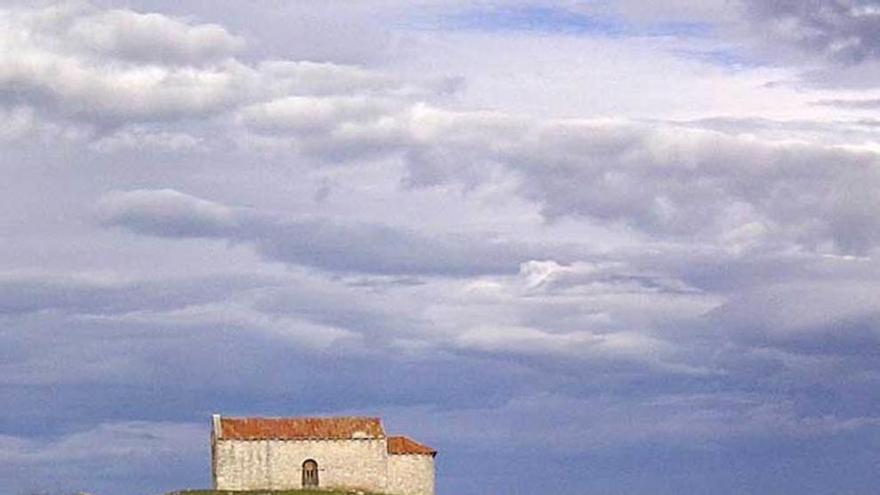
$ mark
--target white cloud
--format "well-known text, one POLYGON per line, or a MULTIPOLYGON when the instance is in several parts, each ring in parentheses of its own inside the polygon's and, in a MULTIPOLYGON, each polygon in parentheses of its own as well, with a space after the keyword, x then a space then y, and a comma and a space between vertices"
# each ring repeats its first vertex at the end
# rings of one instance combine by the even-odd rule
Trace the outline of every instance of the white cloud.
MULTIPOLYGON (((6 36, 12 53, 22 53, 0 64, 0 85, 24 85, 29 104, 71 116, 130 123, 145 119, 185 119, 227 112, 239 122, 214 129, 253 149, 274 148, 279 154, 296 153, 334 163, 383 157, 402 160, 409 166, 405 183, 419 187, 458 181, 468 187, 497 178, 500 170, 519 181, 521 196, 539 205, 546 218, 581 216, 612 226, 634 227, 648 235, 723 244, 735 252, 790 247, 834 253, 866 253, 878 243, 878 227, 871 212, 877 207, 871 184, 880 183, 877 153, 797 142, 780 142, 687 127, 594 120, 557 120, 520 117, 498 112, 451 111, 419 102, 419 86, 357 67, 277 61, 250 66, 231 58, 202 67, 151 64, 136 60, 96 71, 100 59, 57 48, 58 35, 34 20, 51 14, 5 14, 8 19, 22 16, 21 36, 6 36), (47 38, 53 43, 31 41, 47 38)), ((120 146, 165 149, 195 148, 200 134, 158 131, 146 134, 136 126, 99 139, 94 146, 108 151, 120 146)), ((181 21, 166 19, 175 30, 197 29, 181 21)), ((71 17, 70 11, 50 12, 56 17, 71 17)), ((28 106, 16 112, 23 124, 28 106)))
POLYGON ((189 64, 202 64, 234 56, 244 48, 244 40, 227 32, 223 27, 213 24, 196 24, 154 13, 141 13, 125 10, 93 11, 87 15, 79 15, 71 20, 61 36, 84 48, 109 57, 132 61, 189 64))
POLYGON ((402 84, 394 78, 355 67, 330 64, 279 60, 250 65, 236 58, 243 46, 243 40, 215 24, 200 24, 155 13, 143 14, 127 10, 101 10, 88 6, 68 4, 40 9, 7 8, 0 10, 0 49, 12 55, 0 61, 0 97, 45 111, 48 116, 60 116, 104 124, 121 125, 134 122, 197 119, 213 116, 246 104, 297 94, 349 94, 353 91, 383 92, 395 90, 400 96, 426 94, 422 86, 402 84))
POLYGON ((109 135, 99 138, 89 145, 96 150, 109 153, 134 150, 149 151, 160 151, 170 153, 183 153, 203 149, 202 138, 181 132, 173 132, 152 130, 144 127, 130 126, 118 130, 109 135))
POLYGON ((290 132, 302 137, 318 133, 340 132, 346 127, 369 125, 382 118, 388 118, 395 108, 400 106, 400 102, 353 96, 319 97, 291 96, 247 107, 242 110, 242 117, 245 125, 263 132, 290 132))
POLYGON ((249 70, 230 59, 202 67, 190 65, 165 65, 141 60, 138 55, 158 57, 157 63, 165 56, 171 61, 204 62, 231 42, 219 27, 193 27, 157 14, 143 15, 120 11, 85 13, 68 5, 37 10, 6 9, 0 12, 0 24, 3 28, 0 45, 5 53, 15 54, 0 61, 0 87, 7 98, 13 96, 23 102, 79 117, 117 119, 123 118, 148 119, 208 113, 231 103, 249 70), (83 44, 82 38, 87 32, 96 37, 83 44))

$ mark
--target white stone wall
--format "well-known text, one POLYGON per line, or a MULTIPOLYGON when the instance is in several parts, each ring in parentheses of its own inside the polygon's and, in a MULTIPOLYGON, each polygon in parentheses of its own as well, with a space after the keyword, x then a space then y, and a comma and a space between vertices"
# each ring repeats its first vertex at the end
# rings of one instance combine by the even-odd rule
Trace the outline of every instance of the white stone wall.
POLYGON ((308 459, 316 460, 319 470, 319 486, 325 488, 358 488, 371 491, 387 492, 387 455, 386 439, 318 440, 221 440, 216 441, 215 474, 216 490, 301 489, 303 462, 308 459))
POLYGON ((435 495, 435 472, 434 457, 430 455, 396 454, 388 456, 388 470, 387 489, 388 493, 402 495, 435 495))

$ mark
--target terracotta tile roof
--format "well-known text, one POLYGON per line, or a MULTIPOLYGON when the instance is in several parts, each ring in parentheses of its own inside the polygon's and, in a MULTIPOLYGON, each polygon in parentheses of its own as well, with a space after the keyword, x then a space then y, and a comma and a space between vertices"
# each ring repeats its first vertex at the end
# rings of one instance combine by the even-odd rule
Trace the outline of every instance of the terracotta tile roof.
POLYGON ((387 439, 387 449, 389 454, 403 454, 436 455, 437 451, 425 445, 419 443, 405 436, 394 436, 387 439))
POLYGON ((302 439, 338 439, 383 438, 385 434, 380 418, 362 417, 258 418, 228 418, 224 417, 220 419, 221 429, 220 439, 245 440, 283 439, 291 440, 302 439))

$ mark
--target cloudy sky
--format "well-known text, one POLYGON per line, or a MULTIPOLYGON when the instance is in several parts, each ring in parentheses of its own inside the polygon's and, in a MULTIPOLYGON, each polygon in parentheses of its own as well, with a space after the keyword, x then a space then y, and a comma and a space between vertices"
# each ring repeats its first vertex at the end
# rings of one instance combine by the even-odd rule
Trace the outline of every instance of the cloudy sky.
POLYGON ((880 8, 876 0, 486 0, 231 0, 5 1, 0 14, 0 493, 85 490, 100 495, 155 495, 171 489, 209 486, 209 415, 371 414, 384 416, 387 430, 409 434, 437 448, 440 495, 533 494, 870 494, 880 483, 880 8))

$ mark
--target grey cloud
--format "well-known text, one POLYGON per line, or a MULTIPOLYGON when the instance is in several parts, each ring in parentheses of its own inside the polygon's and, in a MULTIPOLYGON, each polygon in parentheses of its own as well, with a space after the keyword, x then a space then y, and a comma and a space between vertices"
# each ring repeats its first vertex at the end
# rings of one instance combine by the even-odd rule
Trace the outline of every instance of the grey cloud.
POLYGON ((794 83, 827 88, 866 89, 876 87, 880 77, 880 16, 874 0, 739 0, 728 4, 732 12, 731 19, 718 25, 719 31, 735 43, 735 50, 761 63, 792 68, 799 72, 794 83))
POLYGON ((880 207, 880 198, 874 192, 880 183, 877 153, 797 142, 765 140, 677 126, 653 126, 587 121, 541 121, 487 113, 449 112, 419 104, 392 111, 374 106, 354 117, 327 102, 326 122, 303 127, 301 117, 283 112, 255 113, 244 123, 258 133, 273 128, 272 140, 329 162, 377 155, 397 157, 409 166, 405 183, 418 187, 453 181, 469 185, 489 181, 500 169, 520 179, 520 194, 540 205, 545 217, 586 216, 606 223, 630 225, 648 234, 678 239, 695 239, 727 245, 734 249, 764 249, 793 243, 811 249, 864 254, 880 241, 880 224, 870 212, 880 207))
POLYGON ((558 246, 545 248, 534 245, 487 239, 476 239, 469 236, 430 236, 408 229, 376 224, 344 222, 321 218, 286 219, 249 210, 232 208, 169 190, 135 190, 135 191, 108 193, 99 203, 99 214, 105 224, 122 227, 139 233, 167 237, 213 237, 251 244, 265 257, 272 260, 314 267, 329 271, 385 274, 460 275, 487 273, 511 273, 517 270, 520 263, 536 257, 548 250, 560 252, 563 259, 571 257, 576 248, 558 246))
MULTIPOLYGON (((260 311, 290 314, 333 328, 352 329, 382 345, 447 349, 454 352, 528 356, 540 368, 549 360, 562 357, 572 363, 590 362, 599 367, 612 363, 627 363, 675 373, 703 373, 702 364, 683 361, 677 345, 669 344, 655 327, 691 321, 718 304, 717 298, 703 294, 662 271, 637 274, 625 263, 566 263, 565 257, 577 252, 563 246, 529 246, 465 238, 425 237, 415 232, 382 226, 357 224, 339 225, 316 219, 289 220, 244 209, 231 208, 171 191, 137 191, 111 193, 101 201, 100 211, 105 223, 145 234, 174 238, 213 237, 250 244, 269 259, 340 273, 404 274, 457 276, 521 272, 515 279, 486 280, 469 287, 461 300, 447 297, 436 305, 440 315, 449 310, 442 323, 415 314, 403 319, 353 306, 342 312, 325 311, 322 295, 285 297, 283 292, 269 291, 255 301, 260 311), (557 261, 529 262, 539 251, 556 256, 557 261), (496 313, 516 299, 520 301, 516 310, 496 313), (488 314, 503 318, 488 326, 488 314), (429 331, 439 326, 444 332, 429 331)), ((168 315, 139 314, 128 320, 167 324, 179 319, 205 323, 198 307, 168 315)), ((230 311, 220 311, 230 323, 245 315, 231 307, 230 311)), ((212 321, 223 322, 217 307, 205 307, 212 321)))
POLYGON ((501 355, 547 372, 580 376, 592 369, 603 377, 679 375, 724 381, 729 387, 773 390, 806 382, 824 381, 833 376, 842 381, 863 382, 865 373, 872 374, 877 365, 868 362, 876 349, 878 330, 876 303, 876 265, 866 260, 778 254, 766 259, 738 256, 723 252, 694 254, 683 250, 645 249, 648 253, 615 253, 616 261, 563 264, 548 262, 527 262, 517 278, 491 279, 473 283, 456 310, 453 301, 444 302, 445 311, 435 310, 449 326, 460 329, 444 344, 466 355, 472 354, 490 359, 501 355), (633 272, 652 276, 632 277, 633 272))
POLYGON ((537 369, 578 376, 592 369, 606 377, 644 375, 710 375, 719 371, 709 359, 704 359, 692 347, 704 329, 703 315, 723 302, 718 296, 695 290, 682 290, 683 284, 671 276, 642 278, 626 276, 633 269, 624 262, 602 264, 578 263, 563 265, 551 261, 533 262, 522 264, 520 275, 513 277, 488 277, 468 285, 464 294, 438 304, 432 313, 442 315, 448 337, 438 342, 461 354, 515 359, 537 369))
MULTIPOLYGON (((779 389, 802 385, 803 376, 789 371, 789 381, 748 385, 752 393, 699 394, 701 389, 740 388, 758 365, 745 354, 749 348, 732 350, 720 373, 704 374, 641 365, 645 361, 681 360, 677 350, 691 342, 659 343, 644 333, 594 335, 550 333, 556 319, 569 319, 559 302, 568 303, 572 312, 593 304, 582 292, 593 283, 620 283, 593 295, 615 313, 643 312, 653 303, 655 284, 633 285, 616 277, 631 272, 625 265, 530 264, 522 270, 520 295, 499 294, 491 300, 474 291, 459 292, 454 285, 418 286, 418 298, 407 299, 408 287, 379 298, 390 317, 403 327, 413 324, 400 316, 424 308, 433 320, 458 328, 461 321, 448 318, 457 311, 468 313, 469 321, 500 321, 510 315, 523 317, 542 305, 548 312, 531 332, 518 329, 505 340, 503 328, 483 333, 476 327, 452 334, 439 327, 434 337, 464 348, 458 355, 432 351, 423 356, 396 352, 378 343, 380 334, 347 348, 319 350, 261 327, 275 315, 284 313, 369 333, 368 325, 387 326, 377 315, 373 290, 332 291, 300 279, 242 290, 246 300, 264 318, 241 318, 242 295, 216 294, 210 303, 189 304, 189 312, 165 307, 136 292, 129 297, 140 304, 119 318, 85 319, 50 313, 6 321, 0 335, 0 352, 15 353, 14 360, 3 355, 2 392, 20 408, 0 413, 0 422, 22 432, 32 427, 44 434, 45 425, 84 428, 79 422, 107 422, 134 417, 157 421, 198 421, 207 418, 208 408, 254 414, 332 413, 342 408, 422 408, 427 438, 437 438, 453 452, 467 445, 506 453, 539 448, 558 454, 608 450, 649 443, 692 445, 768 437, 818 438, 876 428, 876 417, 847 407, 829 411, 804 411, 802 401, 778 397, 779 389), (614 306, 614 295, 623 290, 639 294, 631 307, 614 306), (156 389, 164 391, 161 404, 151 398, 156 389), (39 409, 29 414, 19 414, 28 403, 39 409)), ((43 458, 66 453, 49 442, 24 439, 18 445, 7 444, 10 464, 41 473, 43 458)), ((703 332, 708 347, 684 353, 714 361, 723 342, 716 330, 703 332)), ((831 374, 823 372, 819 384, 875 369, 876 363, 865 361, 831 374)), ((76 435, 64 462, 65 469, 89 460, 71 459, 70 451, 81 457, 87 441, 76 435)), ((160 433, 144 448, 164 458, 169 449, 160 433)), ((93 312, 90 303, 69 304, 68 314, 93 312)), ((780 378, 778 358, 765 374, 780 378)), ((171 291, 168 298, 182 305, 189 299, 171 291)), ((490 285, 491 279, 480 278, 467 285, 490 285)), ((405 329, 388 326, 395 336, 406 336, 405 329)), ((191 480, 196 467, 174 479, 191 480)), ((676 290, 676 285, 664 280, 661 290, 676 290)), ((66 473, 67 478, 91 480, 88 476, 66 473)), ((188 460, 198 453, 184 449, 188 460)), ((119 443, 126 447, 125 427, 119 443)))
POLYGON ((124 226, 139 233, 172 237, 176 236, 201 237, 221 236, 242 226, 242 213, 225 206, 168 189, 161 190, 136 190, 124 192, 112 192, 102 196, 97 208, 105 223, 124 226))
MULTIPOLYGON (((480 295, 488 300, 513 298, 521 300, 518 304, 520 311, 513 313, 520 318, 519 324, 561 333, 590 331, 605 336, 618 332, 623 337, 635 331, 644 335, 662 338, 669 328, 678 326, 681 330, 692 326, 708 311, 718 306, 723 301, 717 293, 693 287, 686 283, 674 265, 656 258, 643 260, 637 253, 630 258, 622 253, 617 253, 599 262, 580 262, 561 264, 554 261, 532 261, 521 265, 519 274, 482 287, 478 284, 472 289, 473 297, 480 295)), ((664 256, 675 257, 671 252, 664 256)))
POLYGON ((879 225, 860 211, 879 199, 872 193, 855 185, 880 182, 875 155, 802 144, 775 144, 699 131, 593 126, 554 126, 530 136, 535 142, 510 154, 511 165, 525 174, 523 192, 543 205, 548 216, 584 214, 605 220, 626 222, 652 234, 703 238, 746 248, 781 241, 794 241, 812 248, 829 239, 842 251, 865 251, 878 242, 879 225))
MULTIPOLYGON (((239 371, 211 388, 214 397, 234 389, 266 399, 268 394, 283 393, 285 389, 254 387, 267 365, 283 383, 305 386, 297 374, 322 368, 316 362, 339 359, 355 369, 373 364, 378 351, 390 375, 408 362, 433 376, 439 373, 429 362, 448 370, 453 381, 459 368, 512 366, 523 373, 523 364, 541 372, 520 385, 527 388, 541 382, 543 387, 559 388, 568 378, 574 386, 568 393, 578 396, 603 383, 608 386, 670 373, 700 377, 707 374, 698 369, 674 363, 695 363, 696 351, 680 352, 690 342, 661 342, 647 332, 551 333, 555 319, 571 319, 571 313, 560 312, 559 300, 571 302, 572 308, 591 305, 591 300, 575 298, 567 291, 545 295, 540 305, 556 314, 540 318, 541 326, 534 329, 486 329, 464 327, 449 306, 469 313, 470 321, 503 321, 497 315, 532 313, 536 308, 535 296, 524 298, 500 297, 492 301, 472 292, 452 298, 448 287, 441 286, 411 301, 403 289, 378 298, 359 289, 333 292, 295 280, 283 285, 242 289, 233 296, 219 292, 208 302, 199 302, 159 286, 154 290, 176 302, 174 306, 136 292, 128 297, 139 304, 115 318, 114 311, 103 310, 110 318, 69 318, 64 314, 49 314, 9 320, 0 334, 4 350, 29 349, 4 362, 2 384, 79 383, 102 383, 105 388, 122 379, 131 386, 167 386, 172 397, 200 383, 209 383, 215 366, 239 371), (308 344, 309 339, 277 331, 271 326, 286 323, 278 314, 296 315, 299 321, 315 321, 368 335, 369 339, 356 345, 321 350, 308 344), (449 343, 485 354, 449 356, 434 352, 412 361, 412 355, 396 354, 387 344, 387 338, 408 336, 449 343), (401 313, 391 309, 402 304, 418 313, 420 299, 435 321, 401 320, 401 313), (430 328, 436 324, 434 336, 406 330, 415 324, 430 328), (167 372, 165 366, 188 369, 185 379, 167 372), (333 310, 340 301, 353 301, 350 312, 333 310), (439 294, 446 294, 442 301, 424 302, 439 294), (293 362, 306 368, 286 371, 293 362), (548 366, 564 357, 568 364, 548 366), (460 333, 447 333, 441 322, 460 333), (587 369, 596 374, 590 379, 583 375, 587 369), (252 309, 242 314, 242 301, 252 309), (511 356, 530 356, 526 361, 511 356)), ((331 388, 353 383, 341 363, 337 365, 338 374, 323 385, 331 388)), ((90 302, 70 304, 64 313, 76 316, 97 311, 90 302)), ((615 307, 612 294, 596 294, 614 316, 636 308, 615 307)), ((320 387, 303 393, 320 402, 324 399, 320 387)), ((704 363, 711 362, 718 331, 706 351, 704 363)), ((289 320, 306 332, 321 332, 325 330, 289 320)), ((732 372, 744 359, 738 358, 718 371, 732 372)), ((650 290, 638 297, 642 307, 652 303, 650 290)), ((471 391, 483 385, 477 381, 465 387, 471 391)), ((401 399, 417 400, 406 391, 401 399)), ((380 382, 372 392, 383 394, 380 382)), ((358 400, 370 400, 368 390, 358 400)), ((666 386, 695 386, 692 382, 666 386)), ((387 377, 383 374, 375 379, 382 383, 387 377)), ((429 400, 418 393, 417 401, 429 400)), ((713 381, 725 375, 714 373, 713 381)), ((815 314, 823 312, 817 303, 815 314)))
POLYGON ((880 341, 880 310, 878 306, 880 285, 873 281, 843 280, 819 281, 815 280, 786 284, 776 284, 755 289, 738 295, 711 314, 713 320, 729 330, 734 338, 784 343, 822 342, 823 351, 828 353, 854 343, 860 346, 865 344, 872 345, 880 341))
POLYGON ((197 449, 198 442, 205 433, 206 428, 202 425, 165 423, 129 422, 103 424, 89 431, 74 433, 52 442, 41 442, 30 439, 19 439, 0 436, 0 459, 8 463, 39 463, 48 461, 98 459, 108 462, 117 457, 124 456, 129 458, 140 457, 145 461, 147 457, 159 454, 171 454, 176 450, 183 454, 197 449))
MULTIPOLYGON (((194 476, 186 471, 198 472, 201 465, 198 461, 205 453, 204 438, 207 433, 206 424, 134 421, 119 421, 105 423, 80 431, 71 432, 51 438, 0 436, 0 456, 2 460, 0 488, 9 493, 69 493, 74 490, 121 493, 113 482, 121 477, 130 477, 126 490, 145 493, 155 488, 170 471, 199 485, 201 476, 194 476), (134 465, 141 474, 132 480, 128 471, 134 465)), ((169 490, 177 487, 164 485, 169 490)))
POLYGON ((870 110, 873 109, 880 108, 880 99, 825 99, 814 102, 818 105, 829 106, 850 109, 870 110))
POLYGON ((145 308, 169 310, 195 304, 205 303, 242 290, 271 282, 259 277, 240 277, 222 276, 163 281, 127 280, 98 275, 77 274, 67 275, 35 274, 12 274, 0 275, 0 315, 7 316, 46 311, 74 312, 80 314, 121 314, 145 308))
MULTIPOLYGON (((727 58, 747 63, 788 66, 800 71, 799 81, 821 86, 865 88, 876 87, 879 78, 880 44, 880 17, 875 0, 708 0, 701 2, 678 0, 665 0, 649 3, 627 0, 619 0, 607 7, 600 3, 598 7, 586 3, 582 8, 588 10, 607 10, 624 15, 628 20, 638 22, 656 22, 660 20, 676 23, 703 23, 713 29, 705 31, 712 35, 702 40, 709 52, 718 51, 727 58)), ((689 48, 694 46, 694 40, 690 39, 689 48)), ((721 61, 726 67, 730 61, 721 61)))
MULTIPOLYGON (((128 329, 120 334, 120 340, 125 340, 128 333, 136 342, 136 336, 149 327, 193 331, 208 328, 237 329, 246 334, 287 343, 306 349, 334 354, 372 352, 387 348, 391 340, 402 337, 425 339, 428 325, 416 312, 391 311, 394 304, 387 295, 366 293, 361 290, 301 277, 272 277, 231 274, 203 277, 144 280, 120 280, 113 277, 83 274, 62 276, 45 274, 22 275, 11 274, 0 277, 0 316, 12 327, 24 321, 42 321, 44 328, 37 333, 52 332, 58 320, 81 329, 72 339, 91 339, 97 335, 85 329, 116 325, 128 329), (364 349, 362 337, 369 337, 372 350, 364 349), (339 301, 348 301, 344 310, 338 309, 339 301)), ((36 374, 24 371, 15 363, 32 353, 21 353, 13 331, 3 346, 9 354, 2 352, 5 383, 78 379, 73 371, 61 376, 56 375, 58 354, 36 374)), ((80 368, 96 375, 120 364, 109 353, 106 358, 80 368)), ((88 361, 93 362, 95 356, 86 351, 88 361)))
POLYGON ((880 59, 880 14, 876 2, 869 0, 776 0, 772 1, 756 0, 745 0, 750 22, 759 29, 766 42, 797 50, 803 57, 820 57, 837 63, 854 64, 880 59))
MULTIPOLYGON (((431 404, 441 407, 447 397, 460 406, 490 402, 526 385, 519 380, 529 372, 514 364, 488 364, 484 361, 434 353, 416 359, 382 344, 382 335, 349 345, 343 342, 330 346, 312 345, 313 341, 332 334, 307 321, 330 317, 359 331, 370 323, 350 320, 356 313, 334 313, 328 301, 316 303, 300 280, 276 295, 291 302, 285 310, 252 308, 257 318, 241 318, 238 312, 250 291, 217 298, 217 304, 188 305, 186 311, 154 309, 152 301, 144 301, 137 310, 102 318, 80 317, 92 308, 81 307, 62 313, 42 313, 5 318, 0 338, 3 357, 0 389, 24 409, 36 407, 23 417, 8 410, 0 411, 0 423, 29 431, 52 432, 118 418, 178 421, 210 413, 209 407, 252 411, 305 412, 388 402, 402 405, 431 404), (40 408, 37 404, 75 402, 77 413, 69 417, 70 409, 40 408), (492 394, 478 394, 485 379, 494 384, 492 394), (297 333, 281 332, 272 326, 289 323, 297 333), (149 390, 163 389, 163 401, 157 404, 149 390), (470 382, 462 377, 479 373, 483 380, 470 382), (84 396, 94 395, 93 400, 82 402, 84 396), (327 366, 333 366, 334 373, 326 373, 327 366), (182 410, 167 404, 185 405, 182 410)), ((352 300, 371 300, 369 294, 339 292, 333 299, 333 306, 352 300)), ((356 312, 362 316, 375 317, 377 305, 362 303, 356 312)), ((383 301, 386 314, 400 300, 390 296, 383 301)))
POLYGON ((497 356, 517 356, 530 359, 537 367, 546 367, 547 360, 554 360, 550 368, 561 369, 564 362, 581 363, 581 370, 585 367, 599 369, 611 376, 617 369, 629 374, 638 372, 695 375, 712 374, 711 370, 675 361, 675 346, 640 332, 594 333, 586 330, 563 333, 553 333, 536 328, 483 326, 470 329, 455 338, 454 346, 463 351, 470 351, 497 356))
MULTIPOLYGON (((774 480, 751 490, 781 485, 776 467, 797 455, 870 475, 877 458, 854 465, 851 451, 875 440, 878 429, 876 290, 878 154, 829 145, 869 142, 867 133, 814 140, 811 132, 833 133, 836 123, 725 120, 639 124, 606 121, 533 119, 496 112, 444 111, 430 100, 439 89, 359 67, 294 61, 247 62, 235 35, 181 18, 120 12, 122 20, 89 9, 56 22, 76 24, 78 15, 100 39, 43 24, 26 26, 41 41, 9 48, 18 60, 64 69, 53 79, 50 72, 20 70, 0 61, 0 91, 7 101, 0 133, 11 178, 0 235, 15 271, 0 276, 0 492, 79 485, 94 493, 154 493, 210 483, 205 426, 209 413, 284 415, 347 412, 381 414, 407 422, 441 450, 440 492, 482 493, 493 465, 501 492, 547 492, 545 482, 565 484, 557 492, 679 493, 685 484, 666 470, 713 458, 722 476, 744 476, 725 461, 751 457, 752 447, 766 444, 771 467, 749 470, 774 480), (57 136, 83 121, 100 129, 79 142, 27 139, 32 129, 55 125, 57 136), (614 462, 604 482, 596 482, 597 460, 622 450, 631 458, 623 471, 614 462), (190 102, 216 77, 224 81, 218 99, 190 102), (642 459, 656 467, 640 489, 619 473, 643 474, 642 459), (139 47, 153 34, 176 40, 151 54, 139 47), (324 177, 336 189, 318 204, 307 200, 324 177), (549 474, 539 481, 511 478, 511 467, 549 474), (128 21, 139 34, 129 41, 115 37, 128 21), (670 461, 670 450, 691 449, 691 457, 670 461), (98 88, 80 93, 71 74, 98 88), (848 453, 836 459, 826 454, 832 443, 848 453), (454 201, 455 218, 436 221, 454 201), (503 234, 479 234, 487 224, 503 234)), ((801 492, 839 493, 839 477, 801 492)), ((683 2, 665 1, 631 8, 663 9, 683 2)), ((193 5, 168 1, 163 5, 184 11, 193 5)), ((256 7, 227 1, 244 14, 256 7)))
POLYGON ((490 445, 507 452, 538 447, 546 452, 559 454, 607 449, 612 446, 639 445, 660 441, 670 444, 709 444, 725 440, 755 437, 772 434, 804 439, 842 431, 867 431, 876 427, 880 418, 873 416, 809 416, 798 411, 795 403, 755 394, 735 393, 684 393, 680 394, 660 394, 633 400, 608 394, 586 398, 575 398, 552 394, 524 395, 497 407, 436 413, 447 427, 440 430, 429 429, 427 434, 457 445, 479 444, 490 445))

